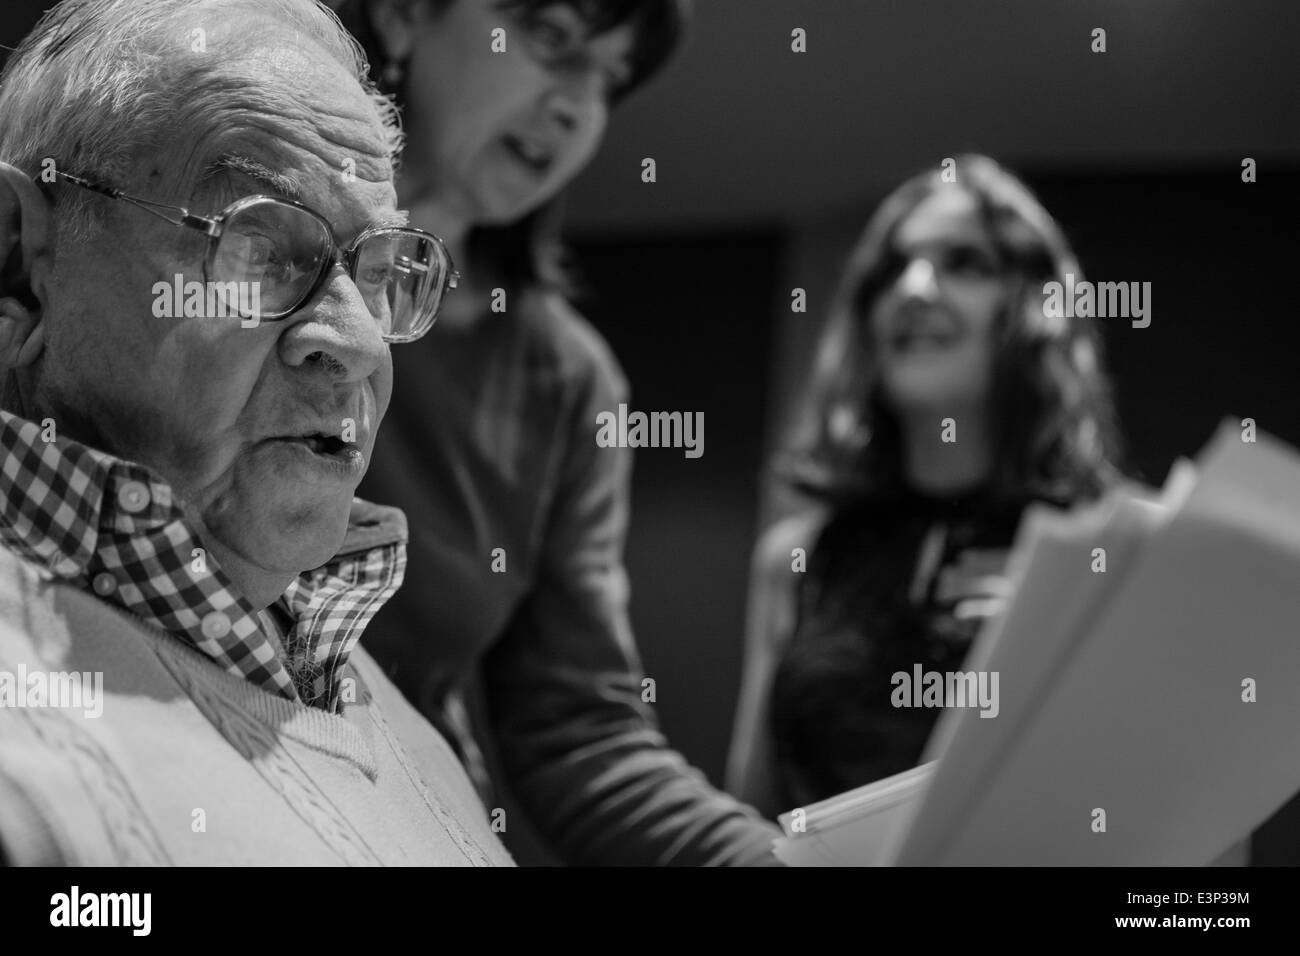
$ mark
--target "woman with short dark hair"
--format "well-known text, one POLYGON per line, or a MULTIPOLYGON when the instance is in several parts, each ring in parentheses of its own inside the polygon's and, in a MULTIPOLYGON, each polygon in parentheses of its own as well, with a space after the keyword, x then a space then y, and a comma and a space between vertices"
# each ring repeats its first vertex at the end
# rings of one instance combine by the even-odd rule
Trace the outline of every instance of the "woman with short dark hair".
POLYGON ((1098 330, 1089 318, 1060 318, 1044 308, 1044 283, 1082 273, 1058 225, 1020 181, 986 156, 962 156, 952 166, 915 176, 894 191, 872 217, 850 258, 818 352, 802 420, 778 470, 813 506, 770 529, 756 552, 743 685, 728 775, 730 790, 770 814, 813 802, 916 765, 939 710, 893 708, 891 675, 920 663, 927 670, 958 670, 981 624, 1007 597, 1004 562, 1025 506, 1035 502, 1061 506, 1095 497, 1119 477, 1110 388, 1103 370, 1098 330))
POLYGON ((411 527, 407 583, 367 632, 367 647, 419 709, 455 740, 482 785, 485 779, 460 698, 466 681, 481 672, 485 706, 509 786, 548 841, 571 863, 741 863, 769 860, 774 828, 711 787, 667 746, 642 695, 640 666, 627 615, 627 587, 622 555, 629 502, 629 451, 596 446, 597 415, 628 400, 624 376, 605 342, 567 303, 558 267, 557 202, 564 189, 591 159, 603 136, 609 108, 654 73, 676 46, 686 24, 686 0, 346 0, 339 13, 367 50, 374 75, 401 107, 407 141, 398 182, 399 202, 414 223, 443 237, 462 275, 461 287, 446 303, 440 323, 406 355, 394 351, 394 397, 361 494, 404 509, 411 527))

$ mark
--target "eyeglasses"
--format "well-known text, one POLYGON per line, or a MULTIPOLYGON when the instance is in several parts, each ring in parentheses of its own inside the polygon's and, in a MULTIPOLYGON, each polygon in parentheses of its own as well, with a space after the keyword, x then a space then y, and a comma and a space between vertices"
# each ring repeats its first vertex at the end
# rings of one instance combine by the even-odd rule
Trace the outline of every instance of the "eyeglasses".
POLYGON ((457 287, 459 276, 443 243, 437 236, 419 229, 400 227, 376 227, 365 230, 345 248, 341 248, 326 218, 299 202, 260 194, 237 200, 211 218, 191 214, 188 209, 131 196, 115 188, 56 170, 58 176, 75 185, 134 205, 177 226, 195 229, 209 236, 203 279, 217 288, 248 288, 227 283, 256 283, 259 320, 281 320, 299 309, 319 291, 336 261, 343 263, 388 343, 415 342, 432 327, 446 292, 457 287))

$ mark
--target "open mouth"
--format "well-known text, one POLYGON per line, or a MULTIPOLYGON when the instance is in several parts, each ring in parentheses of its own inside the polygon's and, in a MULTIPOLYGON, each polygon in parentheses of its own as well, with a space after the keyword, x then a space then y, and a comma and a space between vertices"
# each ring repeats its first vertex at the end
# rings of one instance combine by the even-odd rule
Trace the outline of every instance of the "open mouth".
POLYGON ((551 166, 554 160, 554 154, 549 150, 532 142, 510 134, 503 137, 502 141, 508 151, 521 162, 539 174, 545 173, 551 166))
POLYGON ((285 441, 302 444, 315 454, 326 457, 342 459, 350 456, 351 453, 359 448, 356 444, 343 441, 340 437, 318 433, 297 437, 285 437, 285 441))
POLYGON ((960 335, 951 331, 939 329, 909 328, 900 331, 892 337, 891 344, 894 350, 903 351, 915 348, 946 348, 958 341, 960 335))

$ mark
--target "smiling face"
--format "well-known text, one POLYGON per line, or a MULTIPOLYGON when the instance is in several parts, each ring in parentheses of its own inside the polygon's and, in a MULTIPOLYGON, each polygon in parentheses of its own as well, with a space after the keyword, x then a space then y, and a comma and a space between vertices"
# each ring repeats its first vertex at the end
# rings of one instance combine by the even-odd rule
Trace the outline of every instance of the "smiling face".
MULTIPOLYGON (((354 490, 360 481, 391 392, 390 352, 353 281, 337 265, 313 298, 283 320, 245 329, 237 318, 158 318, 153 314, 154 286, 180 273, 186 281, 201 281, 206 236, 168 224, 129 204, 104 202, 102 227, 86 241, 58 248, 46 315, 46 344, 34 399, 65 433, 154 468, 172 484, 222 566, 235 576, 290 576, 325 563, 342 543, 354 490), (350 418, 355 435, 353 448, 340 443, 350 418), (329 443, 306 438, 313 434, 335 436, 329 443)), ((263 41, 245 57, 219 67, 228 89, 215 136, 199 136, 194 155, 151 154, 150 185, 127 191, 213 215, 237 198, 273 190, 246 172, 259 165, 297 184, 302 202, 326 217, 342 244, 369 226, 398 219, 386 135, 376 108, 349 73, 325 54, 258 24, 242 26, 263 41), (168 187, 168 178, 189 158, 199 170, 232 155, 246 171, 224 171, 203 187, 168 187), (355 162, 355 178, 340 176, 344 158, 355 162)), ((177 154, 196 138, 177 135, 177 154)))
POLYGON ((588 39, 584 22, 572 9, 560 3, 531 14, 500 7, 498 0, 455 0, 443 11, 417 19, 408 70, 405 122, 408 136, 405 167, 425 179, 448 211, 473 226, 514 222, 552 198, 585 167, 600 144, 606 127, 609 94, 627 78, 633 39, 630 27, 620 27, 588 39), (505 51, 493 52, 493 29, 505 29, 505 51))
POLYGON ((974 197, 956 186, 941 189, 926 197, 899 225, 892 240, 893 256, 884 287, 871 306, 868 320, 884 401, 898 413, 948 411, 981 406, 990 395, 996 321, 1007 300, 1007 288, 996 247, 982 223, 974 197))

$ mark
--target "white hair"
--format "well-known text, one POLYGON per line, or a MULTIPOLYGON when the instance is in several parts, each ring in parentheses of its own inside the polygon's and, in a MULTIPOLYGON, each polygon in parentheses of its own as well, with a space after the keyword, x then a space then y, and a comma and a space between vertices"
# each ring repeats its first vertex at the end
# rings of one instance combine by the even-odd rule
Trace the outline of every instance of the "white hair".
MULTIPOLYGON (((185 129, 184 117, 210 127, 228 99, 232 82, 217 69, 229 58, 215 50, 207 56, 187 55, 232 12, 250 12, 288 28, 306 44, 322 51, 354 75, 374 100, 388 140, 382 146, 395 164, 402 143, 395 105, 373 88, 362 50, 331 10, 315 0, 64 0, 46 14, 11 56, 0 78, 0 159, 36 177, 49 158, 61 169, 128 189, 143 177, 139 157, 157 151, 181 134, 196 140, 212 129, 185 129)), ((67 204, 64 227, 83 235, 92 222, 82 190, 61 190, 59 195, 67 204)))

